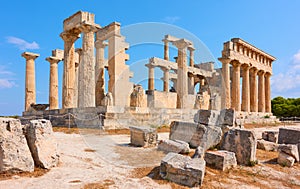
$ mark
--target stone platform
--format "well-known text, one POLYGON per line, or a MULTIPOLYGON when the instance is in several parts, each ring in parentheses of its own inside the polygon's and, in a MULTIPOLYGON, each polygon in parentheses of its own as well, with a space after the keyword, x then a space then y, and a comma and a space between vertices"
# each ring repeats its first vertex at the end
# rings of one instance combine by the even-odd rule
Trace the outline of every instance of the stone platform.
POLYGON ((53 126, 80 127, 97 128, 104 127, 104 129, 114 129, 129 128, 129 126, 153 126, 155 127, 163 125, 169 125, 173 121, 182 121, 193 122, 195 116, 198 110, 194 109, 177 109, 155 108, 124 107, 110 106, 98 106, 100 107, 78 108, 63 109, 28 112, 23 112, 23 117, 21 118, 22 124, 28 123, 32 119, 42 118, 50 120, 53 126))

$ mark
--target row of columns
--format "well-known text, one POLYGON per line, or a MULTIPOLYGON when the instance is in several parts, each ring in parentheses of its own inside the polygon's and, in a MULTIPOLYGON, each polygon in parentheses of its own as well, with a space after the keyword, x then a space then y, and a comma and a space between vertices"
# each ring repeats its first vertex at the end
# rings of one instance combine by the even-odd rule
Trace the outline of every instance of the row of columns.
POLYGON ((259 70, 246 64, 241 64, 237 61, 231 61, 228 59, 219 59, 222 63, 222 67, 223 83, 222 108, 232 108, 237 111, 252 112, 271 112, 271 107, 270 78, 271 74, 262 70, 259 70), (242 70, 242 102, 240 102, 240 78, 241 68, 242 70), (232 81, 230 84, 230 69, 229 64, 233 65, 232 66, 232 81), (256 80, 258 75, 258 81, 256 80))

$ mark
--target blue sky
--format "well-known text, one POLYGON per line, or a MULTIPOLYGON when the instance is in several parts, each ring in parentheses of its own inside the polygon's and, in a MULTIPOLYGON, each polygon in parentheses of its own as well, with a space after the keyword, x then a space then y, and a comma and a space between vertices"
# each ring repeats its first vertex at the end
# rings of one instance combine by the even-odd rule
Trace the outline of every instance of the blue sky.
MULTIPOLYGON (((197 36, 210 51, 214 62, 221 54, 223 43, 234 37, 240 37, 277 58, 273 65, 272 90, 272 97, 280 95, 286 97, 300 97, 300 26, 299 22, 300 16, 300 0, 290 0, 237 1, 214 0, 210 1, 194 0, 181 1, 177 0, 149 0, 139 1, 135 0, 125 1, 103 1, 95 0, 83 1, 75 0, 71 1, 63 0, 40 1, 36 0, 21 1, 17 0, 1 1, 0 14, 1 19, 0 40, 0 115, 6 115, 21 114, 24 108, 24 96, 25 60, 20 56, 22 52, 27 51, 38 53, 42 55, 36 60, 36 77, 37 103, 48 103, 49 63, 44 59, 51 55, 51 50, 58 48, 63 49, 63 42, 59 35, 62 31, 63 20, 79 10, 95 13, 97 23, 104 26, 114 21, 120 22, 124 27, 139 23, 152 22, 167 24, 171 27, 178 27, 190 34, 197 36)), ((131 60, 127 63, 144 67, 145 60, 152 56, 163 57, 163 45, 151 45, 133 45, 128 52, 131 60)), ((60 83, 62 75, 62 62, 59 66, 60 83)), ((206 61, 200 54, 199 61, 206 61)), ((136 72, 136 77, 140 76, 136 72)))

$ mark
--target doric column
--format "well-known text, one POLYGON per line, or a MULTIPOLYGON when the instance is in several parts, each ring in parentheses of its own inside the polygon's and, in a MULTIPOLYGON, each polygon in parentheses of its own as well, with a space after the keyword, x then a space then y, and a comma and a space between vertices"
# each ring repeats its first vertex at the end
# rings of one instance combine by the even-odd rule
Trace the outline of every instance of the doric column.
POLYGON ((146 65, 148 68, 148 90, 154 90, 154 67, 151 65, 146 65))
POLYGON ((240 97, 240 68, 241 64, 238 62, 233 62, 233 68, 232 85, 232 99, 231 97, 232 102, 231 107, 237 111, 239 111, 241 110, 240 97))
POLYGON ((26 67, 25 86, 25 111, 31 110, 30 109, 30 105, 36 103, 36 96, 35 77, 35 60, 38 56, 39 58, 39 54, 32 53, 28 52, 24 52, 23 54, 22 52, 22 58, 23 56, 26 60, 26 67))
POLYGON ((230 59, 223 59, 221 58, 219 59, 222 63, 222 87, 221 108, 223 109, 232 107, 231 106, 231 98, 230 81, 230 71, 229 67, 230 59))
POLYGON ((258 72, 258 77, 259 75, 258 82, 258 111, 261 112, 265 112, 265 80, 264 78, 265 72, 261 70, 261 71, 258 72))
POLYGON ((169 41, 167 39, 163 39, 164 45, 164 60, 169 60, 169 41))
POLYGON ((105 55, 105 48, 108 44, 108 43, 102 40, 97 40, 95 44, 96 50, 96 62, 95 69, 96 85, 95 89, 96 101, 96 106, 101 106, 101 100, 104 98, 105 94, 105 55))
POLYGON ((194 94, 195 92, 194 87, 195 83, 194 79, 195 81, 194 75, 192 73, 188 73, 188 94, 194 94))
POLYGON ((63 109, 68 108, 73 108, 74 106, 74 101, 75 93, 74 89, 75 83, 75 44, 74 46, 75 41, 79 38, 79 31, 78 33, 70 32, 64 32, 60 35, 64 42, 64 62, 63 77, 62 98, 62 107, 63 109))
POLYGON ((76 57, 75 66, 75 83, 74 92, 75 90, 74 95, 74 107, 78 107, 78 88, 79 72, 79 66, 81 61, 82 55, 82 50, 81 48, 77 48, 76 50, 75 48, 76 55, 77 59, 76 57))
POLYGON ((265 75, 265 111, 267 112, 271 112, 271 88, 270 84, 271 86, 270 79, 271 75, 268 71, 265 75))
POLYGON ((178 57, 177 62, 178 66, 177 75, 177 89, 176 87, 177 93, 177 108, 183 109, 181 108, 187 108, 187 104, 188 86, 188 80, 187 57, 187 53, 186 55, 187 48, 190 44, 189 42, 183 39, 179 40, 172 43, 178 48, 178 57))
POLYGON ((169 92, 169 69, 167 68, 162 68, 162 69, 164 73, 163 77, 164 83, 163 88, 164 92, 169 92))
POLYGON ((82 44, 82 49, 81 62, 79 66, 78 85, 78 107, 95 107, 95 66, 94 47, 95 33, 97 30, 96 26, 90 25, 85 25, 80 28, 83 33, 82 44))
POLYGON ((245 63, 242 67, 243 71, 242 88, 242 111, 249 112, 250 112, 250 90, 249 75, 249 71, 250 67, 246 64, 245 63))
POLYGON ((194 51, 196 49, 190 46, 189 48, 188 46, 189 53, 190 51, 189 60, 189 65, 190 67, 194 67, 194 51))
POLYGON ((58 91, 58 64, 61 59, 54 57, 49 57, 45 59, 50 63, 50 67, 49 92, 49 109, 59 109, 58 91))
POLYGON ((251 68, 250 71, 250 111, 253 112, 257 112, 258 110, 257 92, 257 74, 258 70, 255 68, 251 68))

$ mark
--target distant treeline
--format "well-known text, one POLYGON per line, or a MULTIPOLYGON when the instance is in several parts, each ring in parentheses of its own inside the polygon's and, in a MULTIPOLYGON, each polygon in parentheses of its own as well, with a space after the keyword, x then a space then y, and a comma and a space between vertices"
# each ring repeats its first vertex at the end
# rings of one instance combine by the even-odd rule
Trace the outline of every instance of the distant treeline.
POLYGON ((288 98, 286 99, 280 96, 275 98, 271 100, 272 106, 272 114, 278 117, 300 117, 300 98, 288 98))

